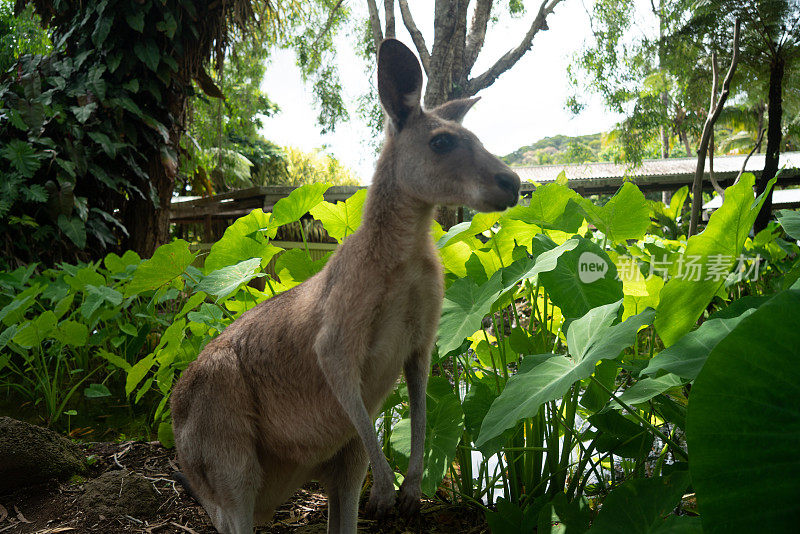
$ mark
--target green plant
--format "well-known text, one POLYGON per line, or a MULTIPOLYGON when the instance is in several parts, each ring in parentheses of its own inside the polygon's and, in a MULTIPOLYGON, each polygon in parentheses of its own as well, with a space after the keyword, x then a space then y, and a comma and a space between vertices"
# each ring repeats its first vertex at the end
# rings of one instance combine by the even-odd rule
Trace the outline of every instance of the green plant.
MULTIPOLYGON (((560 183, 537 188, 529 202, 503 213, 480 214, 446 232, 434 225, 447 285, 428 395, 426 459, 422 488, 429 497, 465 501, 484 508, 493 532, 572 531, 613 532, 699 531, 698 511, 680 500, 690 483, 697 494, 703 529, 723 531, 739 518, 783 527, 794 502, 785 474, 797 471, 783 433, 794 433, 800 424, 791 384, 776 389, 772 383, 790 375, 797 357, 794 318, 798 304, 800 269, 796 212, 783 212, 765 234, 746 235, 760 203, 752 195, 753 175, 747 175, 727 191, 724 207, 713 214, 705 231, 685 241, 645 234, 656 214, 677 213, 680 205, 654 206, 630 183, 600 207, 560 183), (689 281, 688 254, 699 257, 700 280, 689 281), (751 495, 761 503, 757 517, 742 514, 751 495), (758 467, 740 476, 734 466, 752 462, 758 467), (751 411, 754 402, 768 411, 762 416, 751 411), (731 383, 747 385, 731 396, 731 383), (669 513, 676 507, 689 516, 669 513), (727 442, 718 443, 721 428, 727 442), (768 338, 774 350, 764 350, 768 338)), ((311 277, 326 261, 312 259, 306 247, 284 251, 272 242, 278 231, 309 213, 340 243, 359 227, 366 191, 335 204, 323 201, 326 183, 300 187, 267 213, 257 209, 233 223, 203 259, 181 239, 163 246, 147 261, 132 253, 107 256, 103 262, 38 271, 35 265, 0 274, 0 389, 37 402, 53 424, 62 412, 107 396, 130 399, 165 445, 172 443, 168 398, 175 379, 211 339, 245 311, 311 277), (256 278, 264 279, 264 292, 249 285, 256 278), (274 258, 276 277, 263 271, 274 258)), ((407 388, 399 383, 378 419, 386 455, 401 470, 408 461, 410 434, 407 388)))

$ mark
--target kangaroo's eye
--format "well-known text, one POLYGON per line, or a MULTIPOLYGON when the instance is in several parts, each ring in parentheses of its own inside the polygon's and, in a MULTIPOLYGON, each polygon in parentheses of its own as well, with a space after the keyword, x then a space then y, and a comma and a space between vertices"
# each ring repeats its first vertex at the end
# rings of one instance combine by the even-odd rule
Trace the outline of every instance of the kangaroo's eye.
POLYGON ((437 154, 443 154, 455 149, 457 142, 456 137, 450 134, 443 133, 434 136, 429 143, 430 148, 437 154))

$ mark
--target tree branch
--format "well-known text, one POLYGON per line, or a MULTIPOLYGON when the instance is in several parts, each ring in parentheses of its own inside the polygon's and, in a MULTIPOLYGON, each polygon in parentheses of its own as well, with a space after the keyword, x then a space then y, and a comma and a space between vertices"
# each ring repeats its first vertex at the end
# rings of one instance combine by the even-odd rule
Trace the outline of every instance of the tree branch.
POLYGON ((425 72, 426 76, 430 77, 430 66, 431 58, 423 37, 416 25, 409 9, 407 0, 399 0, 399 5, 403 23, 411 36, 420 57, 421 63, 425 72))
POLYGON ((709 162, 709 178, 713 188, 720 196, 724 202, 725 191, 720 185, 716 179, 714 175, 714 168, 713 164, 715 152, 715 136, 712 132, 710 143, 708 156, 709 162))
POLYGON ((344 0, 338 0, 338 1, 331 10, 324 26, 315 39, 314 43, 311 45, 310 49, 315 50, 319 42, 330 30, 333 24, 335 17, 336 12, 341 6, 344 0))
POLYGON ((394 0, 384 0, 385 22, 385 30, 384 37, 388 39, 389 38, 395 38, 396 35, 395 28, 394 0))
POLYGON ((549 5, 547 0, 543 0, 538 12, 529 29, 519 45, 505 54, 493 65, 483 73, 477 77, 469 81, 467 86, 466 95, 473 95, 489 86, 502 74, 516 64, 519 60, 532 46, 532 42, 534 38, 539 31, 548 29, 546 21, 547 16, 552 13, 554 8, 564 0, 550 0, 549 5))
MULTIPOLYGON (((713 163, 715 152, 715 136, 712 127, 708 150, 709 168, 709 178, 713 188, 722 198, 724 203, 724 190, 717 181, 714 175, 713 163)), ((717 100, 718 78, 718 68, 716 52, 712 52, 712 88, 709 109, 709 117, 713 113, 717 100)))
POLYGON ((730 66, 722 86, 722 90, 717 100, 716 96, 717 77, 716 60, 716 54, 712 54, 712 62, 713 80, 711 102, 708 115, 705 122, 698 151, 698 159, 692 189, 692 206, 690 224, 688 235, 690 237, 696 234, 702 203, 702 181, 705 168, 705 162, 715 123, 721 113, 729 94, 730 84, 739 60, 739 46, 740 22, 737 18, 735 24, 733 42, 733 52, 730 66))
POLYGON ((485 42, 486 32, 493 4, 492 0, 477 0, 474 10, 469 32, 467 36, 464 57, 464 71, 466 75, 469 75, 485 42))
POLYGON ((375 0, 367 0, 367 3, 369 14, 370 23, 372 31, 376 54, 380 46, 381 41, 383 40, 383 36, 381 26, 378 10, 375 0))
POLYGON ((766 128, 761 128, 758 135, 756 143, 748 154, 743 163, 742 167, 735 180, 734 184, 738 183, 742 175, 745 171, 747 163, 751 157, 759 148, 762 142, 765 131, 766 133, 766 128))

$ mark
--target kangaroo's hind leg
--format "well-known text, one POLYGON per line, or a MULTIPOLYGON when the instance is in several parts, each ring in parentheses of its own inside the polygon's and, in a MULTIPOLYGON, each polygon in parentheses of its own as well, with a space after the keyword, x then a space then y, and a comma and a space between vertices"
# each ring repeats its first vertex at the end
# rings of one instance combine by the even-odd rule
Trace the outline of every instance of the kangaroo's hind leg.
POLYGON ((193 462, 197 459, 187 455, 182 460, 184 471, 201 503, 208 513, 216 529, 222 534, 253 534, 255 499, 260 486, 261 470, 256 458, 248 451, 233 447, 225 449, 217 451, 217 456, 211 461, 193 462))
POLYGON ((369 460, 367 454, 360 437, 356 436, 348 442, 329 460, 322 465, 318 477, 328 492, 328 534, 355 534, 357 530, 359 499, 369 460))

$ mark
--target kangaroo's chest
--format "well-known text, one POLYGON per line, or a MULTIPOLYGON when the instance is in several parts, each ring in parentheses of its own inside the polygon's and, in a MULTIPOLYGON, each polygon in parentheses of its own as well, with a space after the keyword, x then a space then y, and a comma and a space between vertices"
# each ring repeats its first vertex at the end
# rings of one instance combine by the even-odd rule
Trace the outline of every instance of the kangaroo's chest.
POLYGON ((395 274, 395 278, 389 286, 371 324, 370 349, 362 366, 362 385, 364 398, 369 410, 374 413, 394 386, 406 360, 418 353, 429 351, 437 330, 443 293, 441 268, 436 257, 421 259, 404 267, 395 274))

